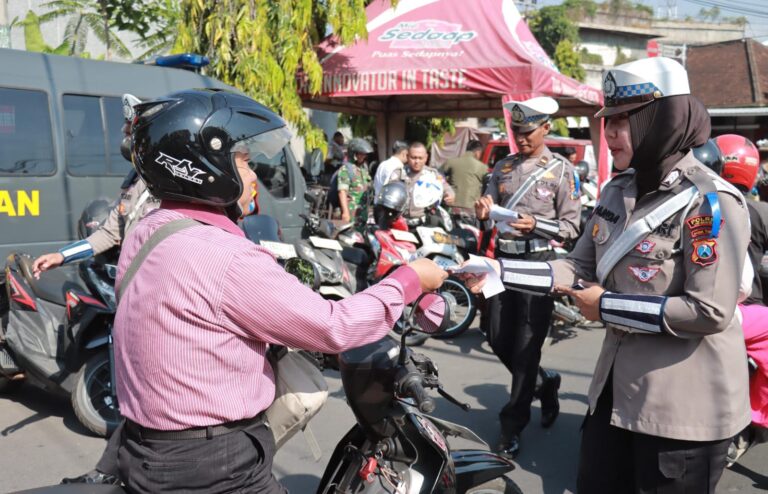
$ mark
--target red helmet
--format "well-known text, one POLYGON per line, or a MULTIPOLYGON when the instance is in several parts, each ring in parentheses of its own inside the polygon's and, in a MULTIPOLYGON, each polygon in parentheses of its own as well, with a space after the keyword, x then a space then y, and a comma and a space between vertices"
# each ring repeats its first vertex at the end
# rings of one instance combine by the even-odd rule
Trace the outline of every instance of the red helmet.
POLYGON ((749 140, 742 136, 733 134, 727 134, 716 137, 715 141, 722 154, 724 164, 722 169, 721 176, 734 185, 742 186, 748 190, 752 189, 756 181, 759 169, 759 152, 753 143, 749 140))

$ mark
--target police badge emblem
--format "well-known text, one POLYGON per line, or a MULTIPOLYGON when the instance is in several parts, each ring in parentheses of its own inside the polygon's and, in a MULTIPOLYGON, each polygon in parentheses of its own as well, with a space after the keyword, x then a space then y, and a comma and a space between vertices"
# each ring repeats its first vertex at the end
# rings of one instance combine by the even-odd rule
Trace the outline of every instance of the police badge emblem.
POLYGON ((661 268, 638 266, 630 266, 629 269, 633 276, 641 282, 646 283, 652 280, 659 272, 661 268))
POLYGON ((717 244, 715 239, 700 239, 693 241, 693 250, 691 254, 691 260, 692 262, 701 266, 706 266, 714 264, 716 262, 717 258, 716 246, 717 244))
POLYGON ((515 105, 512 109, 511 114, 513 124, 523 124, 525 120, 525 115, 519 105, 515 105))
POLYGON ((649 240, 644 240, 638 244, 635 248, 638 252, 645 254, 647 254, 651 252, 656 244, 653 242, 649 240))

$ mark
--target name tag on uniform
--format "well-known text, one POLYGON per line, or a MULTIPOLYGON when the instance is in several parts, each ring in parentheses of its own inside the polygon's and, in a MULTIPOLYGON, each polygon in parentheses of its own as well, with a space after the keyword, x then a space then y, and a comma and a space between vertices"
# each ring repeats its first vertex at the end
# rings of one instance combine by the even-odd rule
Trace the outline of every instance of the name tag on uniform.
POLYGON ((289 259, 297 256, 297 254, 294 245, 280 242, 268 241, 260 241, 261 246, 268 250, 278 258, 281 259, 289 259))
POLYGON ((309 239, 312 245, 317 248, 328 249, 333 250, 342 251, 343 249, 342 245, 336 240, 332 239, 328 239, 315 236, 310 236, 309 239))

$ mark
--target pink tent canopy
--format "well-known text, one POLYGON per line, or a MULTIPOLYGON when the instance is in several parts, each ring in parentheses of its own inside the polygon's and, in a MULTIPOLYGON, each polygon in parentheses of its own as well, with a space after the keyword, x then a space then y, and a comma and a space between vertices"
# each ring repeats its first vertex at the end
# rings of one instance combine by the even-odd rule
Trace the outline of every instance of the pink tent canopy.
POLYGON ((561 116, 588 116, 602 175, 607 168, 607 148, 599 145, 602 132, 600 121, 591 117, 602 102, 602 92, 559 73, 533 36, 512 0, 400 0, 395 9, 391 8, 389 0, 376 0, 367 7, 368 40, 342 47, 332 36, 320 44, 318 51, 324 71, 321 92, 310 96, 305 80, 300 79, 299 86, 306 107, 355 114, 380 115, 378 135, 381 150, 385 152, 392 140, 403 137, 405 117, 410 116, 477 117, 499 117, 502 110, 502 100, 525 99, 536 96, 551 96, 559 101, 561 116))

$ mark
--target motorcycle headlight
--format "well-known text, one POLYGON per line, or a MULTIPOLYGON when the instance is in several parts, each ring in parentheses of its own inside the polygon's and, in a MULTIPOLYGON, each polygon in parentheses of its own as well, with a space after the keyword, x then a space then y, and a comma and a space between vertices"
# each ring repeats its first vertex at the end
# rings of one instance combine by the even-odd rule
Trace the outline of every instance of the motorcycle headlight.
POLYGON ((331 270, 319 263, 314 263, 317 268, 319 273, 321 277, 321 281, 325 283, 329 283, 333 284, 341 282, 342 277, 341 273, 338 273, 331 270))

